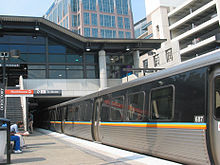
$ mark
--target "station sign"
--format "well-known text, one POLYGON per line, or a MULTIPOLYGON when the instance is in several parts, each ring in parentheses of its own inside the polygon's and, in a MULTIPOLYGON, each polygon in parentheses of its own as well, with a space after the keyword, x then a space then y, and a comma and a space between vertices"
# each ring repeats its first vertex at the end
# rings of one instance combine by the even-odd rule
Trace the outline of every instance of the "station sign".
POLYGON ((9 90, 5 90, 5 95, 8 97, 21 97, 19 96, 33 97, 34 91, 35 90, 21 90, 11 89, 7 89, 9 90))
POLYGON ((62 90, 34 90, 34 96, 62 96, 62 90))

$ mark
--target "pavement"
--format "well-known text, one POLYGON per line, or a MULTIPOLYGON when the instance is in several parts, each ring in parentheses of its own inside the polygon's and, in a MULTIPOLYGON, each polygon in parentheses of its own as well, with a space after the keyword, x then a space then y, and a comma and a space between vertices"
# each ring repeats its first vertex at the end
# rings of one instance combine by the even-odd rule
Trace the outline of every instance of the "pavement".
POLYGON ((28 136, 24 137, 25 143, 27 147, 24 149, 22 154, 11 154, 11 164, 28 165, 180 165, 180 164, 157 158, 132 152, 127 151, 97 143, 85 140, 80 139, 62 134, 57 133, 42 129, 36 129, 33 134, 28 136))

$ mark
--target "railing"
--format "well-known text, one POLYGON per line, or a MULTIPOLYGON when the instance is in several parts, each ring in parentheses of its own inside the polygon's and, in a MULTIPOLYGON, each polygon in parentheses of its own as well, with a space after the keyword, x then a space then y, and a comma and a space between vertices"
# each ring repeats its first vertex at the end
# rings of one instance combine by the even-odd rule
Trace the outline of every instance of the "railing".
POLYGON ((5 119, 1 118, 0 119, 0 140, 1 138, 0 143, 0 164, 10 164, 11 160, 10 151, 10 120, 5 119))

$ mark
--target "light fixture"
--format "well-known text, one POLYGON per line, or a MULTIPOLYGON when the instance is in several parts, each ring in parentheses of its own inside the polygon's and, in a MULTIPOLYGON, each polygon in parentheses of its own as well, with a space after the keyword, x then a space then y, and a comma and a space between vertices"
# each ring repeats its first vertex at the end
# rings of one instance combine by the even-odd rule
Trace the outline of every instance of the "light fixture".
POLYGON ((35 25, 37 26, 34 27, 35 31, 39 31, 40 30, 39 26, 35 25))
POLYGON ((126 50, 126 51, 130 51, 130 49, 127 45, 126 50))
POLYGON ((32 37, 33 39, 37 39, 37 35, 35 33, 32 37))
POLYGON ((87 52, 91 51, 91 50, 88 46, 86 49, 87 52))
POLYGON ((91 51, 90 44, 91 43, 87 43, 86 48, 85 46, 85 50, 88 52, 91 51))

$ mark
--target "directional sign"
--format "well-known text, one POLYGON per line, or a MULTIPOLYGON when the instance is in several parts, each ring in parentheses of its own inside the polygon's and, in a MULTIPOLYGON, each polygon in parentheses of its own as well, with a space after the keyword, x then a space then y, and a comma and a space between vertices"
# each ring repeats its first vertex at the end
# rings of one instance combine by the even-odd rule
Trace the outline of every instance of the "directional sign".
POLYGON ((62 90, 34 90, 34 96, 62 96, 62 90))

